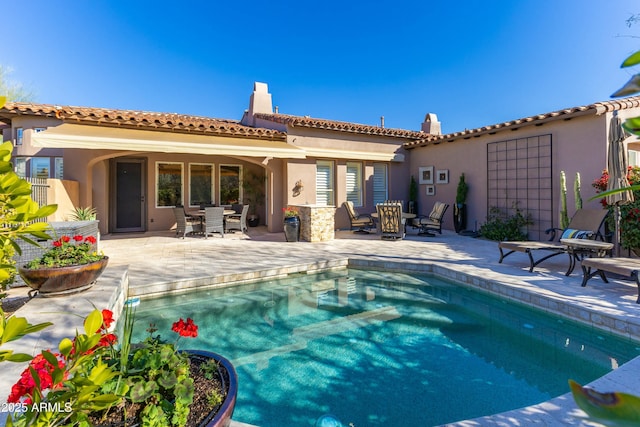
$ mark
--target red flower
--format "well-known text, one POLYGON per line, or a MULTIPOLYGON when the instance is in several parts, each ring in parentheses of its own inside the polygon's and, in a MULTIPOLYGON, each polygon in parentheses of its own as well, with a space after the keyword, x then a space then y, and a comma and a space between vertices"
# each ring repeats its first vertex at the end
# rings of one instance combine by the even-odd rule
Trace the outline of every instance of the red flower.
POLYGON ((85 238, 81 235, 75 235, 73 238, 73 240, 77 242, 80 242, 85 238))
POLYGON ((61 247, 63 243, 59 240, 55 241, 53 243, 54 248, 55 247, 61 247))
POLYGON ((99 329, 103 329, 107 330, 110 327, 114 320, 113 317, 113 312, 107 309, 103 309, 102 311, 103 323, 102 327, 99 329))
POLYGON ((60 239, 62 242, 67 243, 71 241, 70 237, 65 235, 66 236, 62 236, 60 239))
POLYGON ((180 336, 189 337, 197 337, 197 333, 198 327, 191 318, 187 318, 186 323, 181 317, 178 322, 173 323, 172 327, 172 331, 177 332, 180 336))
POLYGON ((95 237, 93 236, 87 236, 84 241, 89 243, 91 244, 95 244, 97 241, 95 237))
MULTIPOLYGON (((17 403, 21 401, 20 399, 24 397, 24 403, 31 404, 31 397, 36 386, 36 384, 31 373, 30 368, 34 369, 40 381, 40 392, 52 388, 60 387, 63 383, 53 384, 52 374, 54 367, 40 354, 30 361, 29 366, 22 373, 20 378, 17 383, 13 385, 11 392, 7 400, 8 403, 17 403)), ((58 359, 58 368, 63 369, 65 364, 60 358, 60 354, 54 354, 58 359)), ((67 372, 65 372, 64 379, 68 377, 67 372)))
POLYGON ((98 344, 98 346, 104 346, 104 347, 113 345, 115 344, 117 340, 117 335, 113 334, 110 333, 102 336, 98 344))

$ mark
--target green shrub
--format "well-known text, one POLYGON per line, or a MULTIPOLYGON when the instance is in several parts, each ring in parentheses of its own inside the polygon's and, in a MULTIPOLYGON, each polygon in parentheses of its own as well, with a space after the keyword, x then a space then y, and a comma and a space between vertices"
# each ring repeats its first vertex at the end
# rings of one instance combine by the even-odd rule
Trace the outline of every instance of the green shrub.
POLYGON ((528 239, 527 233, 522 229, 532 223, 530 214, 524 214, 514 203, 515 214, 510 215, 498 207, 491 207, 486 222, 479 228, 479 235, 490 240, 501 241, 510 240, 520 241, 528 239))

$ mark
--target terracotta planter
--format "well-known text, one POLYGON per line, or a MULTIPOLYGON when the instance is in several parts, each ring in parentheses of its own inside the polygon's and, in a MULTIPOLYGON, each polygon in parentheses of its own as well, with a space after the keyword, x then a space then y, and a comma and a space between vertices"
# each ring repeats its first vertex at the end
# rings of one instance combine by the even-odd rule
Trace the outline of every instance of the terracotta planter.
POLYGON ((21 267, 18 270, 20 275, 28 286, 34 289, 29 294, 37 293, 44 297, 61 296, 80 292, 90 288, 102 273, 107 265, 109 257, 105 257, 92 263, 65 267, 32 269, 21 267))
POLYGON ((186 350, 190 358, 198 357, 206 359, 213 359, 217 361, 219 365, 218 374, 223 384, 227 391, 226 397, 218 408, 210 414, 210 418, 203 421, 200 425, 210 427, 227 427, 230 425, 237 398, 238 384, 238 380, 236 371, 230 361, 219 354, 207 351, 195 350, 186 350))

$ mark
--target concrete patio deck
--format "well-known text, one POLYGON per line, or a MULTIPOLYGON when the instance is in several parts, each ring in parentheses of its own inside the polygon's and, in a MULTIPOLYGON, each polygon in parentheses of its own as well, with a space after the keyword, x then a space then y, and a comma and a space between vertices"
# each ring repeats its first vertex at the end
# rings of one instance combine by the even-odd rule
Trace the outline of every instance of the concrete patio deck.
MULTIPOLYGON (((102 236, 101 249, 110 257, 109 266, 97 284, 88 291, 66 298, 35 298, 18 310, 17 315, 27 317, 30 322, 53 321, 54 327, 43 330, 37 337, 26 337, 11 348, 30 353, 55 346, 60 338, 72 335, 76 328, 80 328, 84 316, 94 305, 99 308, 117 304, 117 290, 123 280, 129 283, 129 295, 146 294, 219 283, 224 280, 241 281, 263 276, 283 275, 350 263, 363 266, 399 268, 403 270, 433 272, 467 284, 500 293, 507 297, 527 302, 546 310, 564 313, 584 322, 605 327, 618 334, 640 341, 640 306, 635 303, 637 292, 635 284, 627 281, 611 280, 607 285, 597 278, 592 279, 586 288, 581 288, 581 273, 578 268, 569 278, 564 275, 568 264, 568 256, 562 255, 548 260, 530 274, 527 255, 520 253, 511 255, 500 265, 497 243, 458 235, 448 231, 434 237, 419 236, 410 228, 406 239, 401 241, 382 241, 378 235, 338 231, 333 241, 286 243, 282 233, 268 233, 261 227, 249 229, 248 236, 237 233, 221 237, 178 239, 171 232, 102 236)), ((572 425, 600 425, 584 419, 584 413, 575 407, 572 397, 568 394, 538 405, 478 419, 449 424, 460 426, 500 426, 541 424, 549 426, 572 425)), ((591 384, 602 392, 616 390, 640 394, 639 357, 591 384)), ((24 365, 3 363, 1 368, 0 399, 5 399, 24 365)), ((11 294, 26 292, 25 288, 17 288, 11 294)))

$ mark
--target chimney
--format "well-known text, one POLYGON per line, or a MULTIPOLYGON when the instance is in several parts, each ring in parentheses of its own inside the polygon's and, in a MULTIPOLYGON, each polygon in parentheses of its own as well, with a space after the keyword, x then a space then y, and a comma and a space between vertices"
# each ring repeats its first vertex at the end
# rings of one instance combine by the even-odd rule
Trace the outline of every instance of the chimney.
POLYGON ((441 124, 438 120, 436 114, 432 113, 428 113, 425 117, 425 119, 421 126, 421 130, 426 133, 433 135, 442 135, 441 128, 441 124))
POLYGON ((255 126, 254 114, 259 113, 273 114, 272 100, 271 95, 268 91, 268 87, 266 83, 254 82, 254 89, 252 94, 250 97, 250 103, 248 111, 243 117, 241 123, 248 126, 255 126))
POLYGON ((385 127, 384 118, 384 116, 381 116, 380 119, 380 127, 383 128, 385 127))

